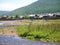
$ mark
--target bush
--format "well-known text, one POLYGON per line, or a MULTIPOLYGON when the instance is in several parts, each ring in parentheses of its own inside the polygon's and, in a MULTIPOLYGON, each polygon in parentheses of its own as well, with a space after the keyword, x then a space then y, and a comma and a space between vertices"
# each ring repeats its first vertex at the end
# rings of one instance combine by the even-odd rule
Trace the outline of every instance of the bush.
POLYGON ((26 36, 27 39, 35 40, 34 36, 26 36))

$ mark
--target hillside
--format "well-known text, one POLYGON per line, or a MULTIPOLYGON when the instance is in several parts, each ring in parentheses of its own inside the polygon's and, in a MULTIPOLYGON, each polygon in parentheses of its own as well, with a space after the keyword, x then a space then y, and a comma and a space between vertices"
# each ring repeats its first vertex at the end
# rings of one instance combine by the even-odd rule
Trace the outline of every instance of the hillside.
POLYGON ((0 15, 8 13, 10 11, 0 11, 0 15))
POLYGON ((4 14, 10 12, 8 11, 0 11, 0 14, 4 14))
POLYGON ((39 0, 27 6, 14 10, 11 12, 7 14, 12 15, 16 15, 16 14, 20 15, 24 15, 27 14, 25 15, 30 14, 34 14, 47 13, 53 13, 60 12, 60 0, 39 0))

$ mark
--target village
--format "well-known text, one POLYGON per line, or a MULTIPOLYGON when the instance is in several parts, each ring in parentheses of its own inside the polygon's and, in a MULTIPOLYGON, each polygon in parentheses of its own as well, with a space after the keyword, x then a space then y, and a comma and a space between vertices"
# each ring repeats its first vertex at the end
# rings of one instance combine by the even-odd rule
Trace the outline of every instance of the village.
POLYGON ((29 19, 33 20, 34 19, 60 19, 60 14, 56 14, 51 13, 47 14, 30 14, 26 16, 19 15, 21 16, 17 15, 13 16, 6 15, 0 16, 0 20, 18 20, 29 19))

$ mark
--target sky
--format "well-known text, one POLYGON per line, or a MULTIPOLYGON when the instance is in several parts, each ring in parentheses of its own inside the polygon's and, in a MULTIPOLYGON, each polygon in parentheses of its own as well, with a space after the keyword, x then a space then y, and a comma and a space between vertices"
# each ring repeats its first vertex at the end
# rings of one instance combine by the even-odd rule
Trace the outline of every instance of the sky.
POLYGON ((23 7, 28 5, 38 0, 0 0, 0 11, 11 11, 15 9, 23 7))

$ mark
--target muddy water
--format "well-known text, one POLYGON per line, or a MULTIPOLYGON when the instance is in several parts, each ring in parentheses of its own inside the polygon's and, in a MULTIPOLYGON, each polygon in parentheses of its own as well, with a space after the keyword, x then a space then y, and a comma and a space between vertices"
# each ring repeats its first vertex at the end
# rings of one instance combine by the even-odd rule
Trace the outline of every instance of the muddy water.
POLYGON ((0 36, 0 45, 60 45, 60 43, 47 42, 43 42, 33 41, 20 38, 22 37, 17 37, 7 36, 0 36))

